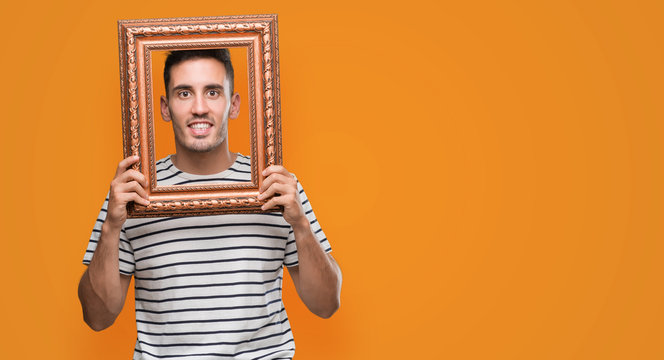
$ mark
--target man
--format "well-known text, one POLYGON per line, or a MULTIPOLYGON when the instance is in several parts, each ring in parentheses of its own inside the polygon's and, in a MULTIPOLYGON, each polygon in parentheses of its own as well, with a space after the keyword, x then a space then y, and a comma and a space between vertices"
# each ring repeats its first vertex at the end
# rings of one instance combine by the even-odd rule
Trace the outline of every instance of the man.
MULTIPOLYGON (((324 318, 331 316, 338 308, 340 299, 341 273, 330 252, 329 244, 298 181, 282 166, 271 166, 263 171, 266 179, 259 190, 261 199, 272 197, 262 208, 284 207, 282 213, 224 215, 150 219, 127 219, 126 206, 129 201, 148 205, 144 175, 130 168, 139 158, 130 157, 120 161, 107 198, 96 222, 84 259, 88 267, 81 278, 78 290, 85 322, 96 331, 109 327, 121 311, 132 275, 135 279, 137 336, 134 360, 184 356, 199 358, 291 359, 294 354, 293 337, 281 298, 283 266, 287 267, 300 298, 313 313, 324 318)), ((164 73, 166 95, 161 98, 162 118, 172 123, 177 153, 157 162, 157 176, 159 185, 250 181, 250 162, 247 157, 228 151, 227 122, 239 114, 240 96, 233 92, 233 70, 228 51, 223 49, 172 52, 167 58, 164 73)))

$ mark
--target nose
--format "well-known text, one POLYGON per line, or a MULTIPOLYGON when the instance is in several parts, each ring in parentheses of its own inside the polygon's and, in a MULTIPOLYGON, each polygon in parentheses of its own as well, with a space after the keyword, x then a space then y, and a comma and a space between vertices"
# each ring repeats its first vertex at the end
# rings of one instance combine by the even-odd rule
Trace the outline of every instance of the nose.
POLYGON ((206 100, 204 96, 196 96, 192 105, 192 114, 195 115, 200 116, 205 115, 209 112, 209 108, 206 100))

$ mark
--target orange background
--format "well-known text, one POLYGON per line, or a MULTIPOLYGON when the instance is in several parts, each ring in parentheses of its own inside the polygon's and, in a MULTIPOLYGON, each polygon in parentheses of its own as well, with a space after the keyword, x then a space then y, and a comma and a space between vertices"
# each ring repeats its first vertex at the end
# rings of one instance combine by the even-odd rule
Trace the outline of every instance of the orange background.
POLYGON ((83 324, 76 293, 86 241, 122 151, 116 19, 266 13, 279 13, 284 158, 286 166, 302 180, 344 273, 341 311, 326 321, 308 313, 287 280, 284 295, 297 343, 297 359, 660 359, 664 358, 663 224, 664 87, 663 8, 662 1, 525 1, 363 2, 342 0, 323 4, 263 1, 239 2, 125 1, 98 3, 66 1, 38 4, 6 1, 0 5, 4 18, 1 97, 3 174, 0 178, 3 292, 0 301, 2 358, 129 359, 134 345, 133 302, 129 302, 113 328, 96 334, 83 324))

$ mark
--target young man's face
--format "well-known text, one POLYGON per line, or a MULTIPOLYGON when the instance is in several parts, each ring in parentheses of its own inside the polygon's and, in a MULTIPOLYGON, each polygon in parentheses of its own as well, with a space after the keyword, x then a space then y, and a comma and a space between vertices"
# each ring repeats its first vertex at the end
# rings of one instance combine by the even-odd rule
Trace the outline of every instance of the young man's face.
POLYGON ((239 94, 231 95, 225 69, 222 63, 212 58, 199 58, 185 61, 172 67, 170 82, 167 86, 168 98, 161 97, 161 110, 164 120, 172 122, 175 138, 177 151, 206 152, 213 150, 223 143, 227 136, 228 117, 236 118, 239 111, 239 94))

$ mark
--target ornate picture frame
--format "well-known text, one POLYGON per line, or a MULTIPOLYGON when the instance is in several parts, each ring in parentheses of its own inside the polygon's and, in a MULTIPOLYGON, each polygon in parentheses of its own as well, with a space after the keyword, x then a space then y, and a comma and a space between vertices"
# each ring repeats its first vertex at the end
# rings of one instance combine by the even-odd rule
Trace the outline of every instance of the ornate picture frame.
POLYGON ((263 212, 260 207, 270 199, 258 200, 258 190, 265 178, 260 174, 267 166, 282 164, 277 14, 259 15, 161 19, 118 20, 119 39, 124 158, 137 154, 141 160, 132 167, 147 177, 149 185, 146 189, 150 205, 144 206, 130 202, 128 208, 128 217, 149 217, 206 215, 226 213, 250 213, 263 212), (153 109, 151 102, 151 51, 217 48, 246 47, 248 58, 250 142, 251 152, 251 182, 227 183, 196 185, 158 186, 156 178, 155 167, 154 120, 158 109, 153 109))

